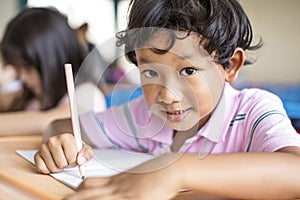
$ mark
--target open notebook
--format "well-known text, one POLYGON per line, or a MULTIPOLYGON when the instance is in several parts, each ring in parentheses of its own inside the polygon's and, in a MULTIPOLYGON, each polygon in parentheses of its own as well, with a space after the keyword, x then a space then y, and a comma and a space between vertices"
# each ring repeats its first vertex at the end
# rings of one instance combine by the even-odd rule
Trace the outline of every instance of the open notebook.
MULTIPOLYGON (((94 149, 94 158, 89 161, 86 166, 86 177, 101 177, 114 175, 127 170, 144 162, 153 158, 153 155, 142 153, 138 153, 132 152, 116 149, 94 149)), ((74 189, 76 189, 82 181, 78 168, 77 166, 73 168, 66 168, 64 171, 56 173, 51 173, 50 175, 68 186, 74 189)), ((37 150, 17 150, 17 153, 27 160, 34 164, 34 155, 37 150)))

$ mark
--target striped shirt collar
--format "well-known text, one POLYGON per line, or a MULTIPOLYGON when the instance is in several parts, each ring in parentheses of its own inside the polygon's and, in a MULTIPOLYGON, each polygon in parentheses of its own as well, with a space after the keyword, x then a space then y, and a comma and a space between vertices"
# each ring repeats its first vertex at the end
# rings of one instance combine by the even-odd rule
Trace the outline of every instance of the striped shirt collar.
POLYGON ((229 83, 225 82, 223 92, 218 104, 215 109, 207 123, 199 130, 197 134, 198 136, 202 136, 214 142, 220 142, 225 140, 225 137, 232 120, 237 109, 238 104, 237 100, 239 92, 230 85, 229 83))

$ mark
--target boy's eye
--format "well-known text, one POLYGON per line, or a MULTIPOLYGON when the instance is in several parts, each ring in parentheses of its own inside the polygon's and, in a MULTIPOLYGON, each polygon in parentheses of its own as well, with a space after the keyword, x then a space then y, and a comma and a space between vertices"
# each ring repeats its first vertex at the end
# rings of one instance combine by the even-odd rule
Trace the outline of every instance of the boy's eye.
POLYGON ((194 75, 192 74, 196 73, 197 69, 196 69, 192 67, 188 67, 183 69, 179 72, 183 75, 186 76, 194 75))
POLYGON ((147 70, 143 71, 143 73, 144 74, 146 78, 151 78, 157 76, 157 72, 156 72, 152 70, 147 70))

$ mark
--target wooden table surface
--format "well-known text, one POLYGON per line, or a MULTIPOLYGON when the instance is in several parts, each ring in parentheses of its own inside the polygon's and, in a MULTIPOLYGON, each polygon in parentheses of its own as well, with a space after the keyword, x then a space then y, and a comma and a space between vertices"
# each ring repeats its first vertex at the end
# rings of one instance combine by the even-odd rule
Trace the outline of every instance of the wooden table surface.
POLYGON ((16 151, 18 149, 26 150, 24 149, 37 149, 41 142, 41 136, 17 136, 15 137, 0 137, 0 157, 1 161, 0 166, 0 189, 1 197, 3 193, 6 200, 7 199, 48 199, 50 200, 61 199, 67 195, 75 192, 71 188, 59 182, 50 176, 46 175, 39 174, 35 169, 34 165, 29 162, 17 154, 16 151))

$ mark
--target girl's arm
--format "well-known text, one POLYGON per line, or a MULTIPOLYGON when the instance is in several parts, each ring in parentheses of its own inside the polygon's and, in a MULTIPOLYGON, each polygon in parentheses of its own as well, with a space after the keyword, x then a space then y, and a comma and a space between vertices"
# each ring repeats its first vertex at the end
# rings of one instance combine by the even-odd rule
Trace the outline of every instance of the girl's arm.
POLYGON ((0 135, 3 136, 20 135, 24 135, 43 134, 46 129, 49 123, 55 119, 66 118, 70 116, 68 104, 64 104, 55 108, 45 111, 28 111, 10 112, 0 113, 0 135))
MULTIPOLYGON (((43 134, 46 130, 47 126, 53 121, 59 119, 69 118, 70 116, 69 106, 67 98, 63 98, 59 104, 59 105, 54 108, 50 109, 46 111, 28 111, 10 112, 0 113, 0 136, 20 135, 24 135, 43 134)), ((105 110, 106 108, 105 96, 103 94, 97 87, 89 83, 85 83, 80 85, 76 89, 76 97, 79 114, 83 114, 89 111, 99 112, 105 110)), ((73 131, 65 131, 70 133, 73 131)))

